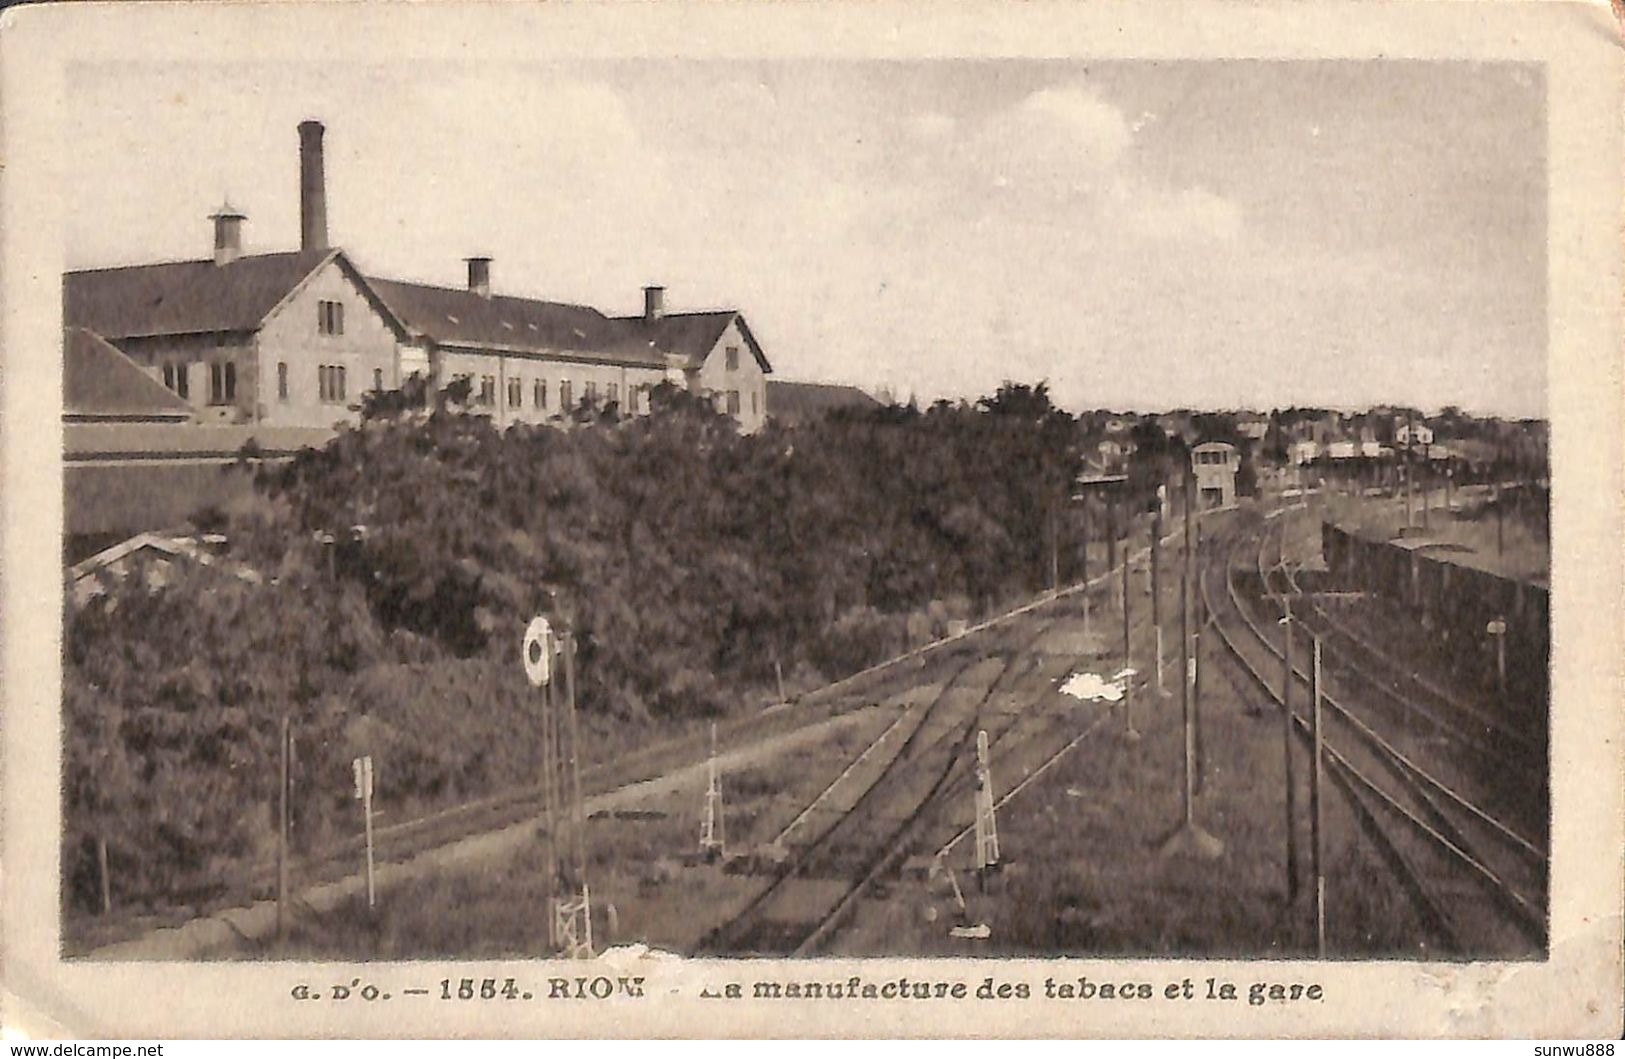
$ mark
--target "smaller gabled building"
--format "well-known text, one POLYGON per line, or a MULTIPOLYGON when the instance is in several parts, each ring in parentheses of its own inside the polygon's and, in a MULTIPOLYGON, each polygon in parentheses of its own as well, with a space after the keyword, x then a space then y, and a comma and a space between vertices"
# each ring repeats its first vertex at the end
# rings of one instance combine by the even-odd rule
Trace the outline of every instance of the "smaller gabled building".
POLYGON ((851 385, 779 380, 769 380, 766 389, 767 409, 768 417, 782 426, 794 427, 818 420, 840 411, 861 411, 879 408, 881 403, 860 388, 851 385))
POLYGON ((1229 507, 1236 502, 1236 477, 1240 466, 1236 446, 1222 442, 1207 442, 1196 446, 1190 451, 1199 505, 1203 508, 1229 507))

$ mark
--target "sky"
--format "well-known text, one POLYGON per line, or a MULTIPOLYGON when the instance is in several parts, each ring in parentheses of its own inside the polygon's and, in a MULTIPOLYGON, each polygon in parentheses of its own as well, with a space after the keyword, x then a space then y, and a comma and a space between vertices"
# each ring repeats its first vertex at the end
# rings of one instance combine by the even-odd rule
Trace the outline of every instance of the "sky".
POLYGON ((367 274, 462 286, 467 255, 490 255, 494 290, 637 313, 645 284, 664 284, 669 310, 740 308, 781 378, 844 382, 921 400, 987 394, 1004 380, 1046 382, 1062 407, 1135 409, 1453 404, 1482 414, 1546 414, 1546 108, 1542 68, 1519 63, 959 60, 615 60, 525 64, 263 65, 120 63, 76 67, 66 103, 69 268, 207 257, 211 215, 225 198, 247 215, 247 252, 295 249, 299 232, 297 122, 325 122, 329 234, 367 274))

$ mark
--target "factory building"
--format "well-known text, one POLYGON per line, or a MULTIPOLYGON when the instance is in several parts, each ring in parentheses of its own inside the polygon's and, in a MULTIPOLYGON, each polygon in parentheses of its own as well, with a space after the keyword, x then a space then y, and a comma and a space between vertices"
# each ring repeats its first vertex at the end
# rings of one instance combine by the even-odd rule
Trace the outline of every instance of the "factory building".
POLYGON ((228 202, 213 213, 213 254, 205 259, 71 272, 64 277, 64 323, 105 342, 193 409, 199 422, 318 428, 356 420, 363 393, 397 389, 414 375, 438 389, 459 378, 469 380, 472 408, 502 423, 547 421, 575 409, 584 400, 628 414, 645 414, 651 388, 668 381, 707 397, 748 432, 760 428, 766 416, 765 378, 773 369, 740 312, 667 313, 663 288, 645 287, 643 314, 612 318, 593 308, 497 293, 492 287, 490 258, 470 257, 466 288, 448 288, 365 276, 345 252, 328 244, 322 124, 309 120, 299 125, 301 237, 298 251, 245 255, 241 237, 247 216, 228 202))

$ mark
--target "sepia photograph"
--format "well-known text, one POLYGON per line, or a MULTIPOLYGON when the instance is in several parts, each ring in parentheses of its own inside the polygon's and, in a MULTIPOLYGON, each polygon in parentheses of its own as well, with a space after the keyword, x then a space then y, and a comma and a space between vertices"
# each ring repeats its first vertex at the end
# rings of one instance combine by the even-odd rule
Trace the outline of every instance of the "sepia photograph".
POLYGON ((1547 63, 1513 56, 899 54, 551 49, 307 60, 238 43, 231 53, 94 49, 64 62, 52 109, 60 215, 58 348, 31 350, 60 385, 58 489, 60 600, 33 602, 33 618, 60 618, 55 709, 55 959, 68 971, 174 966, 283 973, 266 1001, 323 999, 298 966, 426 967, 405 994, 476 997, 458 962, 545 961, 486 990, 517 1003, 567 991, 642 996, 603 961, 731 971, 697 996, 795 1002, 883 998, 879 959, 933 969, 891 995, 923 1001, 996 990, 1000 964, 1044 967, 999 998, 1177 1001, 1182 961, 1242 961, 1241 1006, 1319 1004, 1325 966, 1545 967, 1557 952, 1554 777, 1563 767, 1555 716, 1600 705, 1556 674, 1554 518, 1587 483, 1555 479, 1554 234, 1553 76, 1547 63))

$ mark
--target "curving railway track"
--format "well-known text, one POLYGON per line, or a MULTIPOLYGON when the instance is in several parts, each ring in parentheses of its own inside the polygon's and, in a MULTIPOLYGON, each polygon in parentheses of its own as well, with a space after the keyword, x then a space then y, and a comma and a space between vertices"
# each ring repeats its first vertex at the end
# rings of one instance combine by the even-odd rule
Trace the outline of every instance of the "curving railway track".
MULTIPOLYGON (((1469 790, 1465 771, 1420 759, 1426 744, 1411 734, 1383 734, 1373 724, 1375 695, 1409 715, 1427 717, 1436 732, 1446 734, 1444 764, 1482 748, 1468 720, 1447 713, 1439 702, 1420 702, 1395 686, 1398 663, 1376 656, 1368 644, 1363 654, 1332 641, 1321 643, 1321 718, 1326 773, 1345 797, 1363 835, 1370 840, 1413 902, 1438 951, 1459 956, 1536 956, 1545 950, 1547 856, 1541 846, 1480 805, 1478 792, 1469 790)), ((1311 692, 1312 642, 1316 628, 1314 607, 1296 607, 1291 624, 1281 624, 1286 599, 1300 588, 1282 562, 1266 559, 1272 525, 1250 527, 1227 542, 1219 561, 1205 566, 1199 587, 1216 631, 1230 658, 1282 709, 1290 696, 1291 726, 1305 744, 1312 746, 1311 692), (1294 662, 1287 671, 1288 637, 1294 662)))

